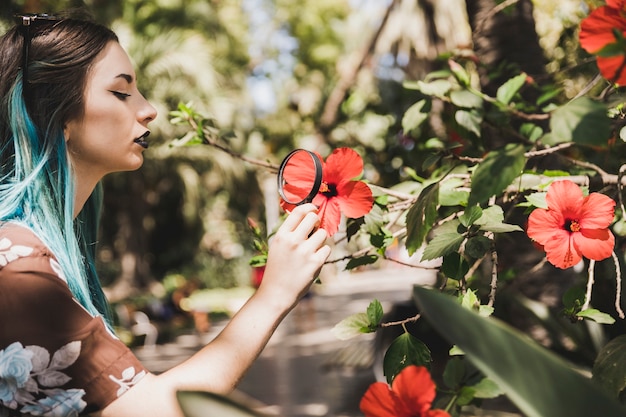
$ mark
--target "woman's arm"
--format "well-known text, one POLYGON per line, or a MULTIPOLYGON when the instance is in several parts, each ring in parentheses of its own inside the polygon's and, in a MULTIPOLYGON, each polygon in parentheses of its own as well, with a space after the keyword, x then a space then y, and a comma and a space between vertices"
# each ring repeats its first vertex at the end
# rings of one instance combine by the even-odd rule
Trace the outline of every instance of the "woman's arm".
POLYGON ((322 229, 316 230, 319 220, 313 205, 308 204, 295 208, 273 237, 270 246, 267 265, 262 283, 256 292, 215 339, 185 362, 160 375, 148 375, 126 393, 106 407, 100 415, 104 417, 145 416, 176 416, 180 414, 175 395, 177 390, 201 390, 227 394, 234 388, 263 349, 280 322, 309 288, 330 252, 330 248, 324 244, 328 234, 322 229))

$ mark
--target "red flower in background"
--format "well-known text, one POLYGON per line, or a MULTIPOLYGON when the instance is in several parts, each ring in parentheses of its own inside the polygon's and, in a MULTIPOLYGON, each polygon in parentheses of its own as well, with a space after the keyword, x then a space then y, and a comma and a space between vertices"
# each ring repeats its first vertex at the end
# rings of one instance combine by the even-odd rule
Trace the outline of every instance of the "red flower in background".
POLYGON ((602 260, 611 256, 614 247, 615 239, 612 233, 608 229, 614 218, 614 200, 600 193, 592 193, 585 198, 580 187, 568 180, 552 182, 545 197, 549 209, 537 208, 529 216, 527 233, 529 237, 541 245, 546 252, 547 260, 558 268, 566 269, 577 264, 584 257, 595 260, 602 260))
POLYGON ((360 408, 366 417, 451 417, 445 410, 432 410, 431 406, 436 394, 436 387, 427 369, 422 366, 411 365, 404 368, 393 380, 391 388, 383 382, 372 383, 360 402, 360 408))
MULTIPOLYGON (((372 192, 368 185, 363 182, 355 179, 361 175, 363 170, 363 161, 359 154, 350 148, 338 148, 333 151, 322 164, 322 183, 319 191, 312 201, 319 209, 319 213, 321 220, 321 227, 331 236, 337 232, 341 218, 341 213, 350 218, 359 218, 370 212, 373 205, 373 197, 372 192)), ((314 178, 314 167, 310 164, 302 163, 298 170, 299 176, 303 178, 314 178)), ((281 200, 281 206, 287 211, 293 210, 294 206, 281 200)))
MULTIPOLYGON (((615 35, 614 31, 621 33, 622 37, 626 37, 626 0, 607 0, 606 5, 599 7, 591 12, 581 23, 579 39, 582 48, 592 54, 597 54, 609 45, 617 43, 621 41, 615 35)), ((610 81, 620 85, 626 85, 626 51, 622 42, 622 46, 615 49, 615 55, 607 56, 597 56, 597 65, 603 77, 610 81)))

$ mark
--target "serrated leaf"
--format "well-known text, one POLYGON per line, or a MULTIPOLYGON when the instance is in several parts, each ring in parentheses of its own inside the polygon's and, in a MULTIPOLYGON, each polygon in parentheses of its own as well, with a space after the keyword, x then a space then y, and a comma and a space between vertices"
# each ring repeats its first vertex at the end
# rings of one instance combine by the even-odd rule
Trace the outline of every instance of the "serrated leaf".
POLYGON ((494 318, 484 318, 460 306, 452 297, 421 287, 414 287, 414 296, 422 314, 437 331, 450 342, 462 349, 468 359, 487 377, 493 380, 526 417, 569 416, 586 416, 623 417, 626 413, 626 409, 605 393, 589 379, 574 370, 561 358, 538 344, 519 331, 494 318))
POLYGON ((468 207, 464 212, 463 215, 459 216, 459 221, 460 219, 461 224, 468 228, 476 222, 483 214, 483 210, 477 205, 468 207))
POLYGON ((406 247, 410 255, 413 255, 422 245, 426 236, 431 229, 437 216, 437 211, 439 188, 439 183, 433 183, 422 189, 415 204, 410 208, 407 217, 407 230, 406 247))
POLYGON ((577 313, 577 316, 580 317, 589 319, 601 324, 612 324, 616 321, 613 317, 606 313, 604 313, 596 309, 590 308, 585 310, 584 310, 577 313))
POLYGON ((424 261, 436 259, 442 256, 458 251, 465 237, 458 233, 445 233, 436 236, 428 243, 424 250, 421 260, 424 261))
POLYGON ((611 121, 607 114, 607 106, 604 104, 586 97, 580 97, 562 106, 552 113, 550 121, 550 127, 553 135, 557 138, 559 142, 573 142, 584 145, 606 146, 611 134, 611 121))
POLYGON ((383 364, 384 373, 389 384, 391 384, 394 378, 407 366, 411 365, 424 366, 430 369, 431 357, 430 349, 421 341, 407 332, 405 332, 394 340, 389 347, 384 357, 383 364))
POLYGON ((365 313, 355 313, 342 320, 331 329, 331 333, 337 338, 341 340, 347 340, 362 334, 373 332, 372 324, 367 314, 365 313))
POLYGON ((383 308, 380 301, 376 300, 371 301, 367 309, 367 315, 370 323, 371 323, 370 327, 377 327, 380 323, 382 319, 383 315, 383 308))
POLYGON ((512 99, 525 83, 527 78, 527 74, 523 73, 510 79, 498 88, 496 95, 496 99, 503 104, 508 105, 512 99))
POLYGON ((626 335, 620 335, 609 341, 606 345, 602 347, 594 363, 592 372, 593 376, 593 380, 598 382, 605 391, 615 398, 618 398, 620 393, 626 389, 626 335))
POLYGON ((547 192, 536 192, 526 196, 527 201, 533 206, 539 208, 547 209, 548 207, 546 199, 547 192))
POLYGON ((524 149, 523 145, 509 144, 502 148, 488 153, 484 160, 477 166, 472 176, 472 185, 468 205, 481 204, 485 202, 494 195, 498 195, 503 191, 512 183, 514 179, 520 175, 525 164, 524 149))
POLYGON ((496 233, 503 233, 517 231, 524 231, 520 226, 504 223, 504 213, 501 207, 497 205, 493 205, 483 210, 482 215, 479 219, 475 221, 475 224, 480 226, 480 230, 488 231, 496 233))

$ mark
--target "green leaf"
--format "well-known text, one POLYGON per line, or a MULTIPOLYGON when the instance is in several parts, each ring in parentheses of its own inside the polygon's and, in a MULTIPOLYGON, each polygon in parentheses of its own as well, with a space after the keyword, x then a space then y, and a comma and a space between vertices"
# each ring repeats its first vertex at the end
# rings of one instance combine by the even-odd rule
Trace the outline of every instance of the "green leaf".
POLYGON ((425 95, 432 96, 444 98, 452 86, 450 81, 444 80, 435 80, 431 82, 416 81, 418 83, 404 83, 403 85, 405 88, 419 90, 425 95))
POLYGON ((377 327, 380 323, 382 319, 383 315, 383 308, 380 301, 376 300, 371 301, 367 309, 367 315, 372 327, 377 327))
POLYGON ((498 385, 494 381, 487 378, 483 378, 482 380, 473 386, 475 392, 474 397, 486 399, 491 398, 495 398, 503 394, 503 392, 498 385))
POLYGON ((596 309, 590 308, 585 310, 581 311, 576 314, 579 317, 586 318, 594 321, 601 324, 612 324, 616 321, 613 317, 606 313, 604 313, 596 309))
POLYGON ((430 369, 431 357, 430 351, 424 343, 407 332, 405 332, 394 340, 385 354, 383 362, 384 373, 389 384, 391 384, 394 378, 407 366, 411 365, 424 366, 430 369))
POLYGON ((613 397, 618 398, 620 393, 626 389, 626 335, 620 335, 608 342, 600 351, 593 366, 593 380, 598 382, 603 389, 613 397))
POLYGON ((463 215, 459 216, 459 219, 462 225, 468 228, 474 224, 478 219, 480 219, 483 214, 483 210, 479 206, 475 205, 469 207, 464 211, 463 215))
POLYGON ((331 330, 331 333, 337 338, 341 340, 347 340, 362 334, 374 332, 375 328, 366 313, 355 313, 337 323, 331 330))
POLYGON ((421 126, 428 118, 428 114, 430 110, 430 101, 424 100, 420 100, 407 109, 402 120, 402 127, 404 132, 414 137, 418 137, 421 132, 421 126))
POLYGON ((232 417, 261 417, 261 414, 256 412, 228 398, 218 394, 208 392, 196 391, 177 391, 176 397, 185 417, 202 417, 209 416, 232 417))
POLYGON ((439 188, 439 183, 433 183, 423 189, 420 193, 416 203, 410 208, 407 217, 407 230, 406 247, 410 255, 413 255, 422 245, 426 236, 431 229, 437 216, 437 211, 439 188))
POLYGON ((503 104, 508 105, 515 95, 521 88, 525 83, 527 78, 527 74, 523 73, 510 79, 498 88, 496 95, 496 99, 503 104))
POLYGON ((474 224, 479 225, 481 230, 497 233, 501 233, 517 231, 523 231, 523 229, 516 225, 504 223, 504 213, 501 207, 497 205, 493 205, 483 210, 482 215, 474 224))
POLYGON ((626 413, 626 408, 621 407, 619 403, 605 393, 589 379, 574 370, 562 359, 530 339, 525 335, 500 321, 492 318, 484 318, 460 306, 452 297, 421 287, 414 287, 414 296, 422 314, 436 330, 450 342, 462 349, 468 359, 487 377, 493 380, 526 417, 582 416, 623 417, 626 413))
POLYGON ((457 123, 468 131, 474 134, 479 137, 481 136, 481 125, 483 117, 478 111, 474 110, 469 111, 463 110, 459 110, 455 112, 455 119, 457 123))
POLYGON ((598 102, 586 97, 582 97, 572 101, 553 112, 550 121, 550 126, 552 133, 557 139, 558 142, 573 142, 584 145, 606 146, 611 133, 611 121, 607 114, 607 107, 605 104, 598 102))
POLYGON ((356 258, 351 258, 348 262, 345 268, 346 270, 350 270, 361 266, 368 265, 375 263, 378 259, 378 255, 366 255, 356 258))
POLYGON ((450 93, 450 99, 453 104, 459 107, 466 108, 473 108, 478 109, 482 108, 483 103, 483 99, 479 96, 466 89, 460 90, 455 90, 450 93))
POLYGON ((451 389, 457 389, 461 384, 465 376, 466 371, 466 367, 465 363, 463 359, 459 357, 452 357, 447 363, 443 373, 443 380, 446 386, 451 389))
POLYGON ((538 140, 543 134, 543 129, 535 124, 529 123, 525 123, 520 126, 520 133, 531 141, 534 142, 538 140))
POLYGON ((456 280, 460 280, 466 275, 469 270, 469 265, 467 262, 459 253, 454 252, 449 254, 448 254, 443 257, 442 265, 439 271, 445 276, 456 280))
POLYGON ((487 253, 491 250, 492 240, 482 235, 476 235, 478 236, 473 236, 468 239, 465 245, 465 253, 472 258, 476 259, 480 259, 487 253))
POLYGON ((520 175, 525 164, 524 149, 523 145, 509 144, 503 148, 488 153, 484 160, 478 165, 472 176, 472 185, 468 204, 471 205, 485 203, 491 196, 498 195, 520 175))
POLYGON ((423 261, 432 260, 451 253, 458 251, 465 237, 458 233, 444 233, 434 237, 425 248, 421 260, 423 261))
POLYGON ((539 208, 547 209, 548 207, 546 199, 547 193, 548 192, 537 192, 529 194, 526 198, 527 200, 532 206, 539 208))

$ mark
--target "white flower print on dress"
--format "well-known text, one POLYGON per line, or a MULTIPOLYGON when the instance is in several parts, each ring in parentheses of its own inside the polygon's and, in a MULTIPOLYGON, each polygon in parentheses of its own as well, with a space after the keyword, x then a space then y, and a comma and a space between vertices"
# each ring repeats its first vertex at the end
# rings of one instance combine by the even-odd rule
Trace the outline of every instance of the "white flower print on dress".
POLYGON ((69 376, 61 371, 73 364, 79 356, 81 347, 81 341, 75 341, 67 344, 58 349, 52 356, 45 348, 32 345, 24 347, 20 342, 15 342, 0 352, 0 404, 12 409, 19 409, 23 413, 30 413, 30 415, 51 417, 64 416, 78 416, 86 406, 86 402, 82 398, 86 392, 81 389, 70 389, 66 390, 59 388, 71 380, 69 376))
POLYGON ((146 375, 146 371, 143 370, 137 374, 133 366, 127 368, 123 371, 120 379, 119 379, 112 375, 109 375, 109 378, 113 381, 117 383, 120 387, 117 392, 117 396, 119 397, 127 391, 138 382, 142 378, 146 375))
POLYGON ((34 248, 20 245, 13 245, 11 241, 7 238, 2 238, 0 241, 0 267, 6 266, 10 262, 15 260, 21 257, 27 256, 31 254, 34 248))

